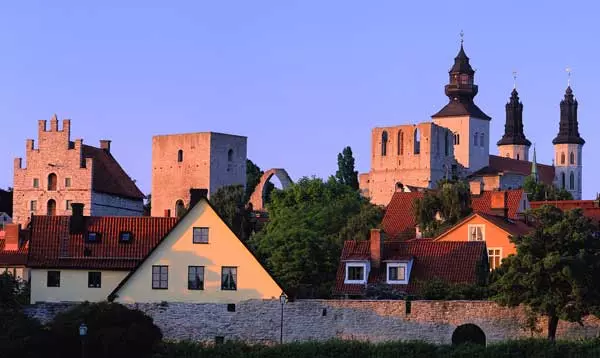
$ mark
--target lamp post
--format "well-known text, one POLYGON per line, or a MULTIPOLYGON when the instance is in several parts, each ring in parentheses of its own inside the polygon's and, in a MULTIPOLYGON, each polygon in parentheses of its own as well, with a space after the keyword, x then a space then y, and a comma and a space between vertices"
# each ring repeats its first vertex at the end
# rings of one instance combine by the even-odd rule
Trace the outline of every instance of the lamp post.
POLYGON ((282 293, 279 298, 280 298, 281 308, 281 317, 280 336, 280 344, 284 343, 283 342, 283 323, 284 305, 287 303, 288 299, 284 292, 282 292, 282 293))
POLYGON ((81 340, 81 354, 82 358, 85 358, 85 338, 87 334, 88 328, 86 324, 85 323, 81 323, 81 324, 79 327, 79 333, 81 340))

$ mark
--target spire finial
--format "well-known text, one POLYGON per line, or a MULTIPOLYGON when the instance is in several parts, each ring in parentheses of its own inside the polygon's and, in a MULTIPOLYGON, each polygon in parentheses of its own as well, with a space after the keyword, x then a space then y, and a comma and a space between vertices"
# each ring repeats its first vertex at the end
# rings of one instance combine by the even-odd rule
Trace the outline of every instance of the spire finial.
POLYGON ((513 74, 513 78, 514 82, 513 85, 513 89, 516 89, 517 72, 518 71, 513 71, 512 74, 513 74))
POLYGON ((570 87, 571 79, 571 75, 572 69, 569 67, 567 67, 566 70, 568 77, 568 87, 570 87))
POLYGON ((463 45, 464 39, 464 32, 461 28, 460 34, 461 42, 461 46, 463 45))

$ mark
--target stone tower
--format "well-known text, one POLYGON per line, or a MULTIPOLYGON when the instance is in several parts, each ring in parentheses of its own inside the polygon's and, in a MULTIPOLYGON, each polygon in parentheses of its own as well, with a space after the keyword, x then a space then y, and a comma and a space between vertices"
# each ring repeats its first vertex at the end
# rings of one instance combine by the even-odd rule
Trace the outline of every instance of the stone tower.
POLYGON ((470 173, 489 165, 489 131, 491 118, 482 111, 473 101, 478 92, 478 87, 474 82, 474 71, 465 52, 461 41, 460 51, 454 60, 454 64, 449 72, 449 82, 445 87, 445 93, 449 99, 449 103, 438 112, 432 116, 433 123, 449 129, 454 135, 454 154, 458 163, 465 167, 470 173))
POLYGON ((566 90, 564 98, 560 103, 560 118, 559 131, 553 142, 555 154, 555 161, 556 185, 569 191, 575 200, 580 200, 582 196, 582 149, 585 142, 583 138, 579 135, 577 113, 578 103, 574 96, 570 84, 566 90))
POLYGON ((531 143, 525 136, 523 129, 523 119, 522 121, 523 105, 519 99, 517 90, 514 88, 511 94, 509 101, 506 105, 506 116, 505 131, 503 136, 497 143, 499 154, 500 156, 520 160, 528 161, 529 159, 528 154, 531 143))

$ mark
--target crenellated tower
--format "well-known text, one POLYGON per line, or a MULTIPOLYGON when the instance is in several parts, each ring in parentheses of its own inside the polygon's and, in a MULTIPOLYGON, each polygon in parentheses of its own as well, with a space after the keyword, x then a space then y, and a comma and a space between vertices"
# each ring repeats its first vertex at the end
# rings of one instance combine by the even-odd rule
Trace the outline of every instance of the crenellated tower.
POLYGON ((505 129, 503 137, 497 142, 498 150, 500 156, 514 159, 528 161, 530 157, 528 156, 531 143, 525 136, 523 128, 523 122, 522 118, 523 110, 523 105, 519 98, 515 85, 511 94, 509 101, 506 105, 506 118, 505 129))

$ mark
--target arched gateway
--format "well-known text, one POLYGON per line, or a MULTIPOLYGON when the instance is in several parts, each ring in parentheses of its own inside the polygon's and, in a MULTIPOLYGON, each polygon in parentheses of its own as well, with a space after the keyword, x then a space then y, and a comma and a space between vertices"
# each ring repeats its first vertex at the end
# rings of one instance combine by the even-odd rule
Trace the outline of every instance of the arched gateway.
POLYGON ((265 209, 264 205, 266 194, 266 185, 269 181, 274 175, 278 178, 282 185, 282 189, 286 189, 288 187, 293 183, 291 179, 285 169, 279 168, 274 168, 267 171, 262 175, 260 180, 254 191, 251 196, 249 202, 252 206, 253 210, 261 211, 265 209))

